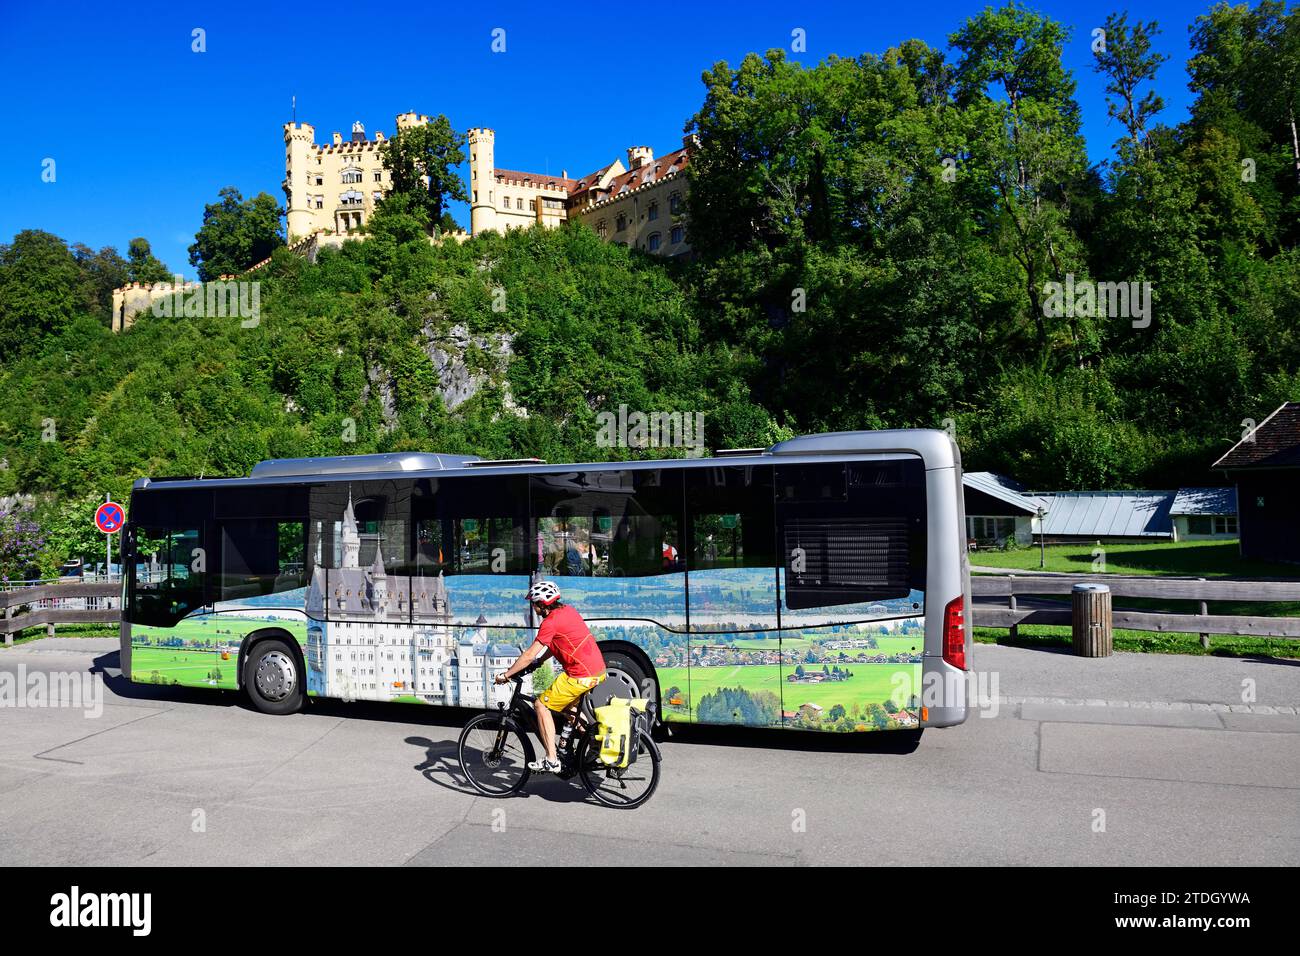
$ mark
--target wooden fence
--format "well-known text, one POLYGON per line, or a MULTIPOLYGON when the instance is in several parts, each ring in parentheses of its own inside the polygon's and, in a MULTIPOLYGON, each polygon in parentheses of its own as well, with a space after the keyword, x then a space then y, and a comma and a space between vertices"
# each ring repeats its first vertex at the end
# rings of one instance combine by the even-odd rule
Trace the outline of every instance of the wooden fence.
POLYGON ((1200 634, 1206 647, 1211 634, 1300 639, 1300 617, 1207 614, 1207 602, 1300 602, 1300 581, 1275 580, 1200 579, 1110 575, 1036 575, 1031 574, 977 575, 971 577, 974 626, 1012 629, 1013 636, 1019 624, 1071 625, 1071 610, 1067 601, 1060 606, 1044 606, 1043 602, 1021 605, 1017 599, 1060 595, 1068 597, 1075 583, 1106 584, 1113 595, 1113 627, 1135 630, 1200 634), (1187 613, 1122 609, 1123 598, 1198 601, 1200 613, 1187 613), (989 598, 1004 598, 1004 605, 993 603, 989 598))
POLYGON ((13 634, 29 627, 45 625, 48 634, 53 635, 55 625, 74 623, 118 623, 121 617, 120 598, 122 586, 120 582, 101 582, 97 583, 52 583, 0 592, 0 632, 6 646, 12 644, 13 634))

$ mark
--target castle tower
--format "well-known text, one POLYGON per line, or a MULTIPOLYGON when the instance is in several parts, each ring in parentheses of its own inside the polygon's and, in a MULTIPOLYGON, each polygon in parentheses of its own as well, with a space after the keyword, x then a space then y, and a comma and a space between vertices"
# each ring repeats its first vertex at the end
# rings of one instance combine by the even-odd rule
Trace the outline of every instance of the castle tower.
POLYGON ((386 570, 382 557, 382 546, 376 548, 375 559, 371 568, 371 579, 373 591, 373 600, 376 617, 381 619, 386 616, 388 595, 386 570))
POLYGON ((341 536, 342 558, 340 568, 359 568, 359 557, 361 541, 359 532, 355 517, 351 494, 343 516, 341 536))
POLYGON ((306 235, 312 231, 312 215, 309 208, 310 181, 309 176, 313 167, 310 163, 315 147, 313 126, 305 123, 301 124, 286 123, 283 128, 286 151, 286 174, 282 185, 286 198, 288 240, 291 245, 295 239, 306 235))
POLYGON ((653 151, 651 147, 645 146, 635 146, 627 148, 628 164, 628 170, 635 169, 653 162, 653 151))
POLYGON ((497 214, 494 192, 495 183, 494 130, 487 128, 471 128, 467 135, 470 157, 471 235, 477 235, 484 231, 495 230, 497 226, 497 214))

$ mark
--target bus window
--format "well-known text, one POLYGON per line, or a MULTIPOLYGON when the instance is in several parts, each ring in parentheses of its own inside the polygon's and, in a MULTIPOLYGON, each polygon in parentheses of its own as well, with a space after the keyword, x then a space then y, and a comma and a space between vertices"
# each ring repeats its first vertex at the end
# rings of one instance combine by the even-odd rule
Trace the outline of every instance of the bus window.
POLYGON ((206 549, 212 514, 212 496, 204 491, 145 491, 133 492, 130 508, 130 521, 124 546, 127 558, 128 582, 127 620, 134 624, 172 627, 183 618, 210 603, 211 597, 207 592, 208 553, 206 549))
POLYGON ((253 519, 228 519, 220 522, 222 546, 218 599, 224 601, 296 590, 306 586, 306 522, 301 520, 294 521, 263 518, 253 519))
POLYGON ((486 626, 523 627, 527 608, 522 598, 527 589, 530 568, 527 541, 527 482, 521 475, 417 479, 411 496, 413 584, 416 590, 415 619, 449 617, 452 623, 486 626), (437 607, 423 596, 442 595, 437 607))
POLYGON ((777 627, 776 573, 772 470, 769 466, 724 466, 694 469, 686 473, 686 501, 688 528, 687 559, 691 630, 726 628, 746 631, 777 627))
MULTIPOLYGON (((308 540, 308 552, 315 567, 312 575, 313 593, 318 593, 326 620, 384 619, 401 621, 410 617, 410 583, 407 553, 410 483, 397 480, 323 484, 312 488, 308 540)), ((316 600, 310 593, 308 613, 314 616, 316 600)))
POLYGON ((541 576, 557 578, 563 593, 589 618, 647 618, 668 626, 684 626, 685 600, 683 581, 665 582, 662 575, 680 575, 684 568, 682 529, 682 474, 680 469, 630 469, 535 475, 530 480, 533 561, 541 576))
POLYGON ((870 462, 802 464, 776 467, 777 504, 784 606, 789 611, 834 607, 856 617, 886 617, 920 613, 925 585, 925 509, 924 468, 919 458, 870 462))

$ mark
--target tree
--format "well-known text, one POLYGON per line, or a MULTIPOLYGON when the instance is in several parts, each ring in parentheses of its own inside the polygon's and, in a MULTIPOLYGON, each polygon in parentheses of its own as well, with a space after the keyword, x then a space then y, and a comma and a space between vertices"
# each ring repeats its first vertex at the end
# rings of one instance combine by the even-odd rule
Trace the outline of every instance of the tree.
POLYGON ((76 243, 72 248, 74 257, 83 274, 87 289, 86 296, 100 316, 106 316, 111 310, 113 291, 131 281, 129 263, 111 246, 102 247, 98 252, 81 243, 76 243))
POLYGON ((205 207, 202 225, 189 249, 189 262, 197 267, 200 280, 207 281, 223 276, 239 274, 258 262, 269 257, 277 247, 284 245, 284 234, 280 221, 283 211, 274 198, 265 192, 245 201, 236 187, 226 186, 219 191, 220 201, 205 207))
POLYGON ((153 255, 149 241, 141 236, 130 240, 129 247, 129 281, 145 284, 168 281, 172 278, 166 266, 153 255))
POLYGON ((382 160, 391 177, 391 188, 384 202, 395 196, 406 196, 410 201, 409 211, 419 208, 427 214, 428 227, 446 229, 445 212, 449 201, 467 202, 469 198, 466 188, 455 168, 464 162, 465 135, 453 129, 446 116, 441 114, 427 123, 399 130, 396 136, 384 142, 380 148, 382 160))
POLYGON ((970 143, 970 177, 985 192, 983 202, 996 246, 1010 255, 1019 269, 1042 363, 1047 361, 1054 346, 1068 344, 1077 352, 1088 332, 1077 319, 1070 319, 1063 334, 1044 312, 1044 285, 1049 280, 1064 282, 1067 271, 1084 275, 1082 250, 1069 227, 1067 203, 1071 185, 1083 175, 1086 166, 1074 80, 1061 61, 1067 33, 1063 25, 1012 2, 997 9, 989 8, 969 19, 949 40, 961 55, 955 70, 957 97, 970 143))
POLYGON ((1130 31, 1126 14, 1111 13, 1103 24, 1105 47, 1097 52, 1093 70, 1107 77, 1108 115, 1120 122, 1127 132, 1132 148, 1137 149, 1146 145, 1146 129, 1150 118, 1164 109, 1163 99, 1153 90, 1139 96, 1138 89, 1141 84, 1153 81, 1160 66, 1167 58, 1164 54, 1151 51, 1151 41, 1160 32, 1157 22, 1136 22, 1130 31))
POLYGON ((44 337, 65 327, 76 314, 90 311, 94 295, 85 280, 85 275, 65 241, 50 233, 38 230, 25 230, 18 233, 10 245, 0 245, 0 353, 8 357, 37 343, 44 337))

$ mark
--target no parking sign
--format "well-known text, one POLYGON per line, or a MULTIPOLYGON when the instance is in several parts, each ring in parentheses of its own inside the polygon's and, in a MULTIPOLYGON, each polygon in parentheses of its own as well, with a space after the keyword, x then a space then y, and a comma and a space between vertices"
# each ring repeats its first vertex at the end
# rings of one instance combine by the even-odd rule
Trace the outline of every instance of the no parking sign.
POLYGON ((107 501, 97 508, 94 518, 96 526, 100 531, 106 534, 110 534, 120 531, 125 521, 124 509, 118 503, 107 501))

